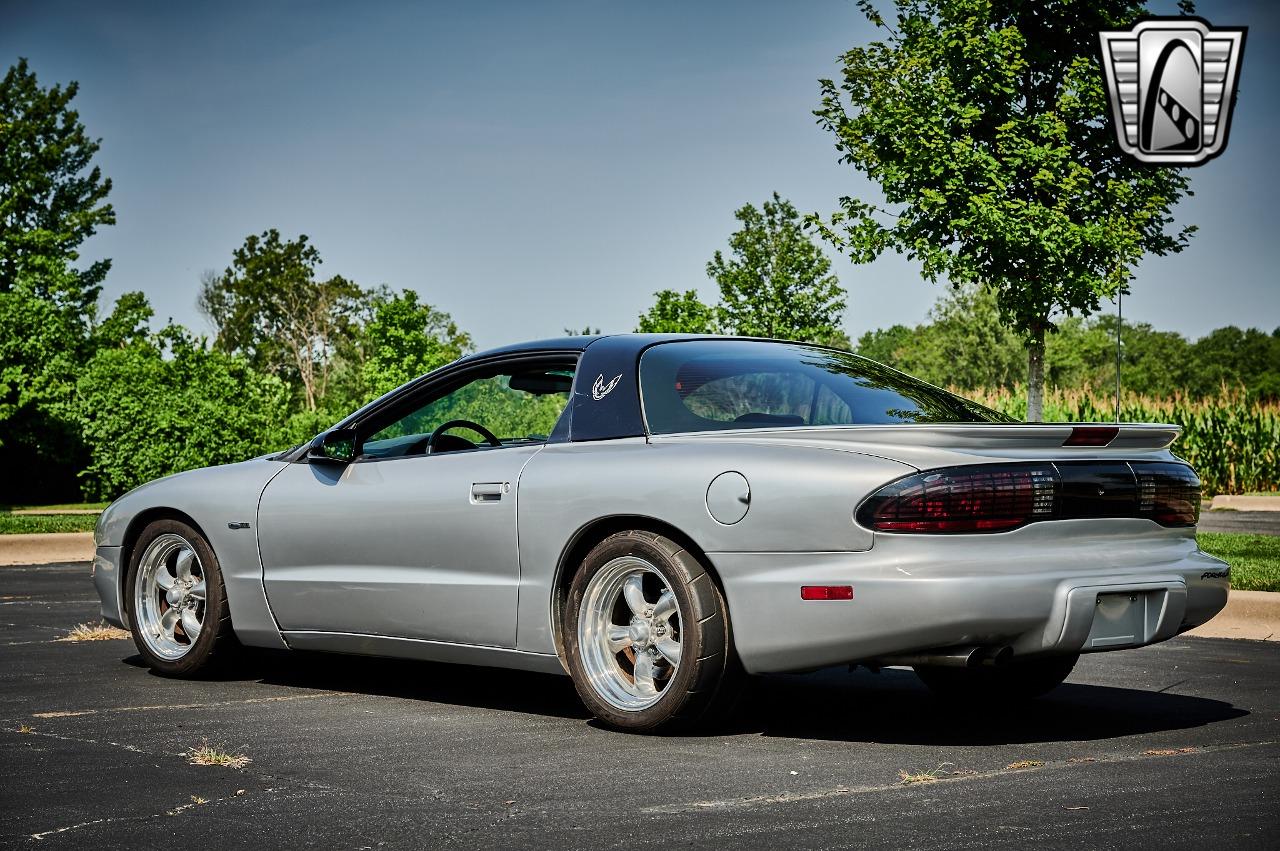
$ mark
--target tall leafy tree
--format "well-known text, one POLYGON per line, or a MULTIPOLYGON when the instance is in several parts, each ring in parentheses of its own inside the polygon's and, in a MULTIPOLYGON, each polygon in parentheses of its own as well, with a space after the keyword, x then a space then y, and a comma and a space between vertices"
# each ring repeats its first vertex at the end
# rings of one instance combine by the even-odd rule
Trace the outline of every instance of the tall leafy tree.
POLYGON ((234 253, 232 264, 220 275, 205 275, 197 303, 217 328, 216 348, 245 356, 253 366, 297 386, 306 408, 314 412, 325 393, 335 350, 352 331, 353 321, 360 308, 363 292, 356 284, 339 276, 321 280, 316 276, 321 257, 306 235, 286 241, 275 228, 249 237, 234 253))
POLYGON ((86 323, 80 313, 40 296, 21 277, 14 288, 0 293, 0 470, 0 503, 73 498, 77 491, 76 468, 84 456, 76 415, 75 380, 84 362, 86 323))
POLYGON ((419 376, 457 359, 472 349, 470 336, 461 331, 449 315, 419 301, 418 293, 407 289, 397 295, 386 292, 377 293, 372 300, 371 313, 361 332, 360 342, 364 350, 362 373, 371 398, 387 392, 419 376))
POLYGON ((110 260, 99 260, 71 275, 59 275, 57 266, 70 265, 79 259, 78 247, 100 227, 116 223, 114 210, 106 200, 112 184, 92 162, 101 142, 90 137, 71 103, 78 91, 78 83, 42 88, 25 58, 9 68, 0 84, 0 292, 11 292, 24 277, 34 293, 87 313, 96 302, 100 286, 110 266, 110 260))
POLYGON ((839 323, 846 305, 845 294, 831 270, 831 261, 804 231, 803 219, 794 206, 776 193, 758 209, 749 203, 734 213, 742 228, 731 235, 729 258, 717 251, 705 270, 720 286, 720 302, 716 309, 717 323, 726 333, 848 345, 839 323))
POLYGON ((967 285, 939 299, 929 313, 930 322, 911 328, 899 325, 888 329, 865 333, 859 340, 858 353, 886 363, 935 384, 970 389, 1002 387, 1010 388, 1020 383, 1021 375, 1018 365, 1022 357, 1021 346, 1016 334, 1000 323, 993 292, 967 285))
MULTIPOLYGON (((118 345, 99 349, 78 378, 78 391, 82 404, 82 429, 90 453, 81 475, 85 496, 109 500, 148 480, 192 468, 239 461, 267 451, 284 449, 287 444, 281 433, 288 410, 289 390, 278 378, 254 370, 243 357, 212 349, 181 326, 169 326, 157 333, 121 340, 118 345)), ((123 306, 128 310, 138 307, 136 303, 123 306)))
POLYGON ((674 333, 707 334, 717 333, 718 329, 715 308, 702 302, 694 289, 682 293, 668 289, 655 293, 656 301, 639 319, 636 329, 637 333, 674 333))
POLYGON ((75 381, 97 342, 91 335, 101 282, 111 263, 105 259, 77 269, 80 245, 100 227, 115 223, 114 211, 105 200, 112 186, 93 162, 100 142, 90 137, 71 104, 78 91, 77 83, 44 89, 23 58, 0 79, 0 470, 0 501, 74 498, 78 490, 75 473, 86 457, 77 419, 75 381))
POLYGON ((818 123, 833 134, 842 161, 863 172, 880 186, 885 204, 845 196, 829 220, 814 222, 826 238, 859 262, 868 262, 889 248, 919 261, 927 279, 986 285, 996 292, 1000 313, 1025 339, 1028 365, 1028 420, 1041 419, 1046 337, 1062 314, 1089 314, 1128 285, 1134 265, 1145 255, 1182 251, 1194 227, 1171 231, 1172 209, 1190 187, 1185 171, 1136 163, 1121 153, 1112 136, 1099 61, 1098 31, 1130 24, 1145 10, 1142 3, 1121 0, 897 0, 896 23, 890 25, 868 0, 858 5, 885 37, 843 54, 841 81, 822 80, 818 123))

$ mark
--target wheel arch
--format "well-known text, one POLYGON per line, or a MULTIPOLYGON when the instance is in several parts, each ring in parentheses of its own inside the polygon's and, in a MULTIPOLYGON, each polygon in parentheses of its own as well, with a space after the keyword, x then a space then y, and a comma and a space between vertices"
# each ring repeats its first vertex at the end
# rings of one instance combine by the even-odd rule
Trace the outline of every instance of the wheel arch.
MULTIPOLYGON (((188 514, 178 509, 166 506, 156 506, 139 511, 130 521, 126 529, 121 550, 119 576, 120 614, 126 628, 131 628, 130 607, 128 603, 128 590, 126 586, 133 550, 143 531, 151 524, 160 520, 176 520, 189 526, 202 536, 212 549, 212 542, 199 523, 188 514)), ((228 599, 227 604, 230 613, 230 603, 228 599)))
POLYGON ((684 549, 694 555, 707 571, 725 603, 727 621, 730 625, 730 636, 732 641, 732 620, 722 580, 705 551, 691 536, 672 524, 651 516, 635 514, 617 514, 598 518, 579 528, 563 548, 556 569, 552 585, 551 614, 552 634, 558 656, 563 663, 566 657, 562 637, 562 625, 569 587, 576 572, 576 567, 591 549, 611 535, 625 530, 642 530, 662 535, 677 543, 684 549))

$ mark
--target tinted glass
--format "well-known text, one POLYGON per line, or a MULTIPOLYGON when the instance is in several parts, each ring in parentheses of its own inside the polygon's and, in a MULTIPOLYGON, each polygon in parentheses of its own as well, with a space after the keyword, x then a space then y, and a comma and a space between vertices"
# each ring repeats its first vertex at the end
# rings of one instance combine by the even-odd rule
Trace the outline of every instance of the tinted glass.
POLYGON ((747 341, 694 341, 660 344, 644 352, 640 364, 641 392, 650 433, 667 433, 761 427, 1010 421, 1007 417, 867 359, 850 354, 791 344, 747 341))
MULTIPOLYGON (((426 401, 389 422, 374 425, 374 430, 364 442, 362 450, 365 457, 393 457, 423 449, 420 441, 448 421, 462 419, 484 426, 506 445, 519 445, 545 441, 568 402, 573 370, 569 368, 528 370, 517 373, 504 372, 484 376, 426 401)), ((483 438, 463 426, 453 432, 471 443, 482 444, 483 438)))

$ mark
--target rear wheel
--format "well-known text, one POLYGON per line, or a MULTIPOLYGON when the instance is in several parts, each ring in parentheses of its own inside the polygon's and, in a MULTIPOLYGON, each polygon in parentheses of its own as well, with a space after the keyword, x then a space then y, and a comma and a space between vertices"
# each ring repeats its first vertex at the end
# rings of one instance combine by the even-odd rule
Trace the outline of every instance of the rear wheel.
POLYGON ((940 697, 974 703, 1026 700, 1041 696, 1060 685, 1070 674, 1078 660, 1078 654, 1026 660, 1012 660, 1003 665, 988 667, 962 668, 918 666, 914 669, 923 682, 940 697))
POLYGON ((193 676, 208 669, 234 640, 221 572, 215 555, 203 536, 187 524, 174 520, 159 520, 146 527, 133 548, 125 585, 129 617, 135 644, 152 669, 166 676, 182 677, 193 676))
POLYGON ((565 615, 563 639, 571 675, 581 699, 598 719, 618 729, 637 731, 681 728, 709 720, 731 705, 741 675, 733 651, 726 605, 714 581, 697 558, 670 539, 647 531, 627 531, 610 536, 589 552, 571 583, 565 615))

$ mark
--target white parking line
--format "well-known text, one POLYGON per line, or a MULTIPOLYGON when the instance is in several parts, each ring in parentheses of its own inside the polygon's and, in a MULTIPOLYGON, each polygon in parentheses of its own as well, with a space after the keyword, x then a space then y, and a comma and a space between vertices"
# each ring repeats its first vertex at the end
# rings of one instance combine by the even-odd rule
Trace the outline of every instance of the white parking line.
POLYGON ((32 714, 31 717, 45 719, 75 717, 125 712, 199 709, 313 699, 337 696, 349 696, 347 692, 324 692, 313 694, 290 695, 199 703, 179 704, 144 705, 117 707, 50 711, 32 714))
MULTIPOLYGON (((674 814, 714 810, 730 810, 795 803, 861 794, 913 788, 918 784, 899 783, 872 785, 854 785, 810 792, 788 792, 731 799, 694 801, 647 807, 639 811, 646 814, 674 814)), ((1068 760, 1053 761, 1038 765, 959 774, 955 776, 940 776, 927 783, 932 785, 988 779, 1026 772, 1141 761, 1199 755, 1237 749, 1273 746, 1275 741, 1233 743, 1176 750, 1152 749, 1139 754, 1115 756, 1094 760, 1068 760)))
POLYGON ((64 605, 97 604, 101 602, 96 598, 90 599, 67 600, 39 599, 12 600, 6 601, 0 600, 0 606, 44 605, 64 605))

